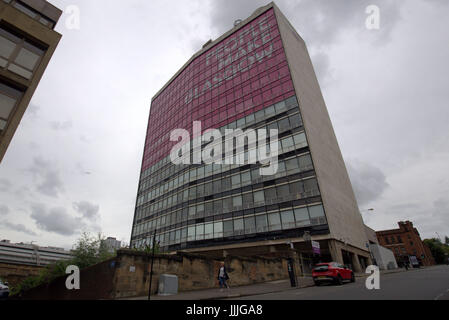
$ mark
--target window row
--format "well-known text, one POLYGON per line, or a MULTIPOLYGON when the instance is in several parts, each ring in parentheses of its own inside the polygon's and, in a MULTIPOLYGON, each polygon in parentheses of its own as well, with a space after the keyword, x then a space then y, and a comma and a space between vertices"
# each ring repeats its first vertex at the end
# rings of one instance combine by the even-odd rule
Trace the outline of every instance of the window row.
MULTIPOLYGON (((319 196, 320 193, 316 178, 311 178, 304 180, 300 180, 275 186, 243 193, 238 193, 209 201, 201 201, 173 212, 158 217, 151 220, 154 227, 164 227, 190 220, 214 216, 224 213, 249 209, 291 201, 296 200, 319 196)), ((150 205, 145 209, 137 212, 137 222, 143 218, 154 216, 158 212, 164 210, 164 204, 168 210, 176 203, 183 203, 184 201, 175 195, 157 203, 150 205)), ((177 195, 179 196, 187 196, 194 189, 189 189, 177 195)), ((204 188, 203 184, 200 188, 204 188)))
MULTIPOLYGON (((266 214, 254 215, 233 219, 191 225, 186 227, 156 235, 156 239, 163 247, 180 243, 240 236, 301 228, 316 225, 323 225, 327 223, 322 205, 317 205, 313 206, 270 212, 266 214)), ((135 227, 133 233, 133 237, 152 231, 147 225, 140 225, 135 227)), ((141 240, 137 243, 145 244, 151 242, 151 236, 146 240, 141 240)))
MULTIPOLYGON (((151 191, 139 201, 143 203, 150 202, 156 199, 160 200, 151 206, 158 210, 162 210, 182 202, 231 190, 270 180, 308 171, 313 170, 313 166, 310 154, 307 154, 283 160, 279 160, 278 165, 278 173, 274 176, 261 176, 258 167, 247 171, 238 173, 201 184, 188 187, 175 194, 170 196, 170 193, 174 190, 185 184, 186 185, 198 179, 197 173, 205 169, 205 167, 195 168, 161 186, 156 188, 151 191), (166 195, 165 199, 158 199, 166 195)), ((206 168, 215 168, 221 169, 219 165, 208 165, 206 168)), ((213 174, 217 174, 221 171, 212 171, 213 174)))

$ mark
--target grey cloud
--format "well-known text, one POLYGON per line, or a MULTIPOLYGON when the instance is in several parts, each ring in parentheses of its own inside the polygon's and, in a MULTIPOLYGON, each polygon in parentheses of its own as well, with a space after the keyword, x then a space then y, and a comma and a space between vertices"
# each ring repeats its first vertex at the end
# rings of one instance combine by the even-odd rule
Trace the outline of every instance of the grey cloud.
POLYGON ((31 209, 32 212, 31 217, 36 223, 39 228, 45 231, 56 233, 65 236, 71 236, 87 227, 80 217, 74 217, 68 214, 65 208, 60 207, 49 209, 48 211, 44 205, 39 204, 37 205, 33 205, 31 209))
POLYGON ((0 215, 5 215, 9 214, 10 210, 8 206, 4 205, 0 205, 0 215))
POLYGON ((37 118, 41 109, 41 107, 35 104, 31 103, 28 107, 26 113, 30 115, 34 118, 37 118))
POLYGON ((11 182, 9 180, 5 179, 0 179, 0 192, 6 192, 10 190, 12 186, 11 182))
POLYGON ((389 186, 386 181, 386 177, 380 169, 370 164, 355 160, 354 160, 347 163, 348 172, 351 179, 351 181, 359 206, 364 206, 378 199, 389 186))
POLYGON ((36 187, 37 191, 45 195, 56 198, 64 191, 64 186, 62 181, 60 177, 60 173, 51 162, 46 161, 39 157, 34 158, 32 166, 28 170, 34 175, 38 182, 36 187))
POLYGON ((89 202, 85 201, 80 201, 82 202, 77 202, 73 203, 73 208, 80 213, 81 213, 84 218, 91 220, 96 220, 99 216, 99 205, 94 205, 89 202))
POLYGON ((37 236, 37 234, 31 230, 30 230, 27 228, 22 224, 14 224, 6 221, 2 221, 1 225, 11 230, 24 233, 33 236, 37 236))
POLYGON ((73 124, 71 120, 62 122, 56 121, 54 121, 50 122, 50 127, 52 130, 59 131, 64 131, 68 130, 72 128, 73 124))

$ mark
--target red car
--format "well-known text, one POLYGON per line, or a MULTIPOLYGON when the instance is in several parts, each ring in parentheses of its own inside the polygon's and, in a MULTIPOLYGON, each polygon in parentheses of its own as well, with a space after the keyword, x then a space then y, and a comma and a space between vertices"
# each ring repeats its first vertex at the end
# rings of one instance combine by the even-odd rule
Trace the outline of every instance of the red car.
POLYGON ((329 263, 321 263, 316 265, 312 272, 312 274, 315 285, 319 286, 321 283, 328 282, 332 282, 341 285, 345 281, 355 282, 355 276, 353 271, 347 267, 335 262, 331 262, 329 263))

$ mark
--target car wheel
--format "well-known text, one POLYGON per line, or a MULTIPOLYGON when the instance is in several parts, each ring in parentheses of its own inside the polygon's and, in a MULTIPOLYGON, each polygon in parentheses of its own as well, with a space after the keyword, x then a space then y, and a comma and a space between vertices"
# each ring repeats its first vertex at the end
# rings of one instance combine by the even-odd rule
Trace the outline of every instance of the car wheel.
POLYGON ((314 281, 315 286, 319 286, 322 284, 318 281, 314 281))
POLYGON ((355 276, 353 272, 351 275, 351 281, 353 284, 356 280, 355 281, 355 276))
POLYGON ((338 274, 336 280, 336 284, 338 285, 342 285, 343 281, 342 282, 342 278, 340 274, 338 274))

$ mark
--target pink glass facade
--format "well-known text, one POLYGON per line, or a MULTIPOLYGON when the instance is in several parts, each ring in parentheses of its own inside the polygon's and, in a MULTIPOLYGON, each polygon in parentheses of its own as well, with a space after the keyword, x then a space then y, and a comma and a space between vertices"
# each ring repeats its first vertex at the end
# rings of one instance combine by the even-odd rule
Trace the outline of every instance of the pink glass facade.
POLYGON ((142 168, 144 171, 168 155, 175 142, 170 142, 170 131, 179 128, 185 129, 191 132, 193 121, 202 121, 203 130, 210 128, 219 128, 246 116, 290 97, 295 94, 285 54, 274 11, 270 9, 196 58, 186 67, 179 74, 152 102, 142 168))

